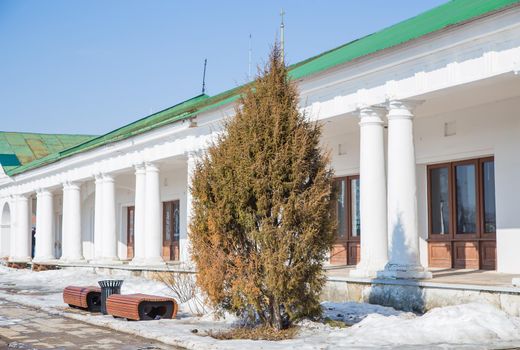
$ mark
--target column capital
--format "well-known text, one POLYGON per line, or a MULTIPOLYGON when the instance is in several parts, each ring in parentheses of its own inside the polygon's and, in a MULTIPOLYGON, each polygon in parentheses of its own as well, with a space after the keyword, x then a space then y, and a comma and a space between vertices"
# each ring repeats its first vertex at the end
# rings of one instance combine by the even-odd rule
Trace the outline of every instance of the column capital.
POLYGON ((383 118, 387 112, 386 108, 384 106, 376 105, 371 106, 365 105, 359 105, 357 111, 357 113, 360 119, 359 126, 370 125, 374 125, 372 124, 383 125, 383 118))
POLYGON ((113 182, 115 181, 113 176, 112 175, 107 173, 103 173, 102 176, 103 183, 104 182, 113 182))
POLYGON ((80 185, 78 183, 70 181, 66 181, 64 182, 63 183, 63 189, 66 190, 78 190, 80 189, 80 185))
POLYGON ((36 193, 37 197, 46 196, 51 196, 52 194, 50 190, 45 188, 38 188, 36 191, 36 193))
POLYGON ((157 164, 150 162, 145 162, 145 168, 147 172, 158 172, 159 170, 159 166, 157 164))
POLYGON ((99 172, 95 172, 93 175, 94 178, 96 182, 101 181, 102 181, 103 177, 103 173, 99 172))
POLYGON ((386 104, 388 107, 388 113, 387 117, 390 119, 411 119, 414 117, 413 112, 415 108, 424 102, 423 100, 398 100, 392 99, 394 100, 389 100, 386 104))
POLYGON ((22 193, 16 193, 18 194, 13 194, 12 197, 14 201, 27 200, 28 200, 28 196, 26 194, 22 193))
POLYGON ((145 172, 145 163, 136 163, 132 165, 135 171, 135 174, 144 174, 145 172))
POLYGON ((203 152, 202 148, 197 150, 193 150, 184 152, 184 155, 189 159, 196 159, 201 157, 203 152))

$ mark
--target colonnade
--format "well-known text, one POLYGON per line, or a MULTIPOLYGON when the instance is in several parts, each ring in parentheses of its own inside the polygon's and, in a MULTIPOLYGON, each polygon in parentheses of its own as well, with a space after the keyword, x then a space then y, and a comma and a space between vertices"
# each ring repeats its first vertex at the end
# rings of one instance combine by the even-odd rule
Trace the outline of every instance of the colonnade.
MULTIPOLYGON (((63 196, 62 205, 62 256, 55 256, 54 251, 55 237, 54 232, 55 224, 54 196, 58 194, 58 190, 42 188, 36 191, 36 232, 33 262, 43 262, 57 260, 66 263, 86 263, 83 253, 81 206, 82 202, 81 189, 81 182, 73 181, 64 181, 61 187, 63 196)), ((162 257, 162 226, 159 164, 150 162, 134 164, 133 170, 135 177, 134 257, 130 263, 134 265, 161 265, 165 263, 162 257)), ((89 262, 100 264, 116 264, 121 263, 118 253, 118 235, 116 221, 117 210, 116 205, 116 187, 114 175, 109 173, 95 173, 92 179, 95 185, 93 234, 94 242, 93 257, 89 262)), ((9 260, 19 262, 27 262, 31 260, 31 245, 30 200, 32 193, 12 195, 11 203, 15 216, 11 223, 10 255, 9 260)), ((188 157, 188 184, 186 191, 189 197, 189 185, 194 162, 192 153, 188 157)))
POLYGON ((419 102, 392 100, 385 106, 371 106, 360 108, 360 222, 362 234, 360 252, 361 258, 354 275, 368 277, 399 278, 426 278, 432 276, 420 263, 419 248, 416 170, 415 153, 413 135, 413 109, 419 102), (385 114, 388 122, 388 145, 386 154, 384 144, 384 122, 385 114))
MULTIPOLYGON (((383 106, 367 106, 359 109, 360 145, 360 190, 361 260, 353 274, 360 276, 375 276, 393 278, 417 278, 428 277, 429 273, 420 265, 417 201, 416 167, 413 134, 413 109, 417 103, 410 101, 394 100, 383 106), (388 135, 387 150, 385 153, 384 126, 385 117, 388 122, 388 135)), ((134 256, 131 265, 154 265, 163 264, 162 254, 162 222, 161 218, 160 173, 157 164, 147 162, 134 165, 135 183, 134 256)), ((63 252, 61 257, 53 257, 53 193, 48 189, 37 190, 36 241, 35 261, 44 261, 55 258, 68 262, 83 262, 81 227, 81 187, 79 183, 67 181, 63 183, 63 252)), ((97 173, 93 176, 95 184, 94 262, 108 264, 120 262, 117 252, 115 185, 113 174, 97 173)), ((11 259, 19 261, 30 260, 29 209, 27 193, 14 196, 16 226, 13 234, 11 259)), ((189 154, 187 164, 188 189, 195 165, 194 156, 189 154)), ((187 188, 187 220, 191 215, 191 195, 187 188)))

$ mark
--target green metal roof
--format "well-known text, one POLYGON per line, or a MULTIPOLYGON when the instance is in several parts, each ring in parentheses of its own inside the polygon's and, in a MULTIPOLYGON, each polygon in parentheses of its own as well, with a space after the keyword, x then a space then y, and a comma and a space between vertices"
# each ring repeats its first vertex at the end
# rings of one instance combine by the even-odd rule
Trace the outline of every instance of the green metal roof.
POLYGON ((294 65, 290 75, 294 78, 302 78, 347 62, 418 38, 436 31, 463 23, 467 21, 508 7, 520 3, 520 0, 453 0, 399 23, 321 54, 294 65))
MULTIPOLYGON (((346 44, 296 64, 289 67, 289 75, 294 79, 298 79, 316 74, 331 68, 404 43, 434 32, 453 26, 520 4, 520 0, 453 0, 416 16, 377 32, 346 44)), ((244 86, 241 86, 212 97, 205 95, 200 95, 103 135, 68 149, 57 152, 31 162, 8 170, 7 174, 11 176, 108 143, 119 141, 174 122, 192 117, 199 113, 218 107, 236 100, 244 86)))
POLYGON ((15 168, 29 164, 36 160, 84 142, 92 138, 92 136, 84 135, 49 134, 29 133, 7 132, 0 132, 0 163, 7 173, 15 168))

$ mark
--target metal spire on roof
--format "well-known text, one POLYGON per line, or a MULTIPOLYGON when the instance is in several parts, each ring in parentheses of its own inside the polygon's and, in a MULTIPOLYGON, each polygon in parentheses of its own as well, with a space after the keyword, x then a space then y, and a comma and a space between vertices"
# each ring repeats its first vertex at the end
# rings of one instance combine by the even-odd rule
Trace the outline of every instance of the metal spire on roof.
POLYGON ((207 57, 204 61, 203 79, 202 84, 202 94, 205 94, 205 83, 206 71, 207 61, 207 57))
POLYGON ((284 62, 284 27, 285 29, 284 21, 284 17, 285 13, 283 9, 283 7, 280 12, 281 19, 280 30, 280 45, 282 62, 284 62))

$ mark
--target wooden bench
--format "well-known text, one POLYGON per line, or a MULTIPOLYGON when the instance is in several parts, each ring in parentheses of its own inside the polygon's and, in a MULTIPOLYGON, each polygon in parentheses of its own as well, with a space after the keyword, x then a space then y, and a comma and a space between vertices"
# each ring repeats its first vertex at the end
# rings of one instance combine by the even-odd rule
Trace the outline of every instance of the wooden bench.
POLYGON ((125 295, 117 294, 113 294, 108 297, 107 302, 107 312, 115 317, 125 318, 129 320, 145 320, 166 319, 170 319, 176 316, 178 309, 178 303, 172 298, 141 294, 129 294, 125 295))
POLYGON ((52 270, 57 270, 58 268, 58 266, 53 264, 37 263, 32 263, 32 270, 36 272, 52 270))
POLYGON ((101 288, 93 286, 84 287, 74 286, 69 286, 64 289, 63 294, 63 299, 65 303, 72 307, 80 308, 85 309, 92 312, 99 312, 101 305, 101 288))
POLYGON ((7 267, 17 269, 25 269, 29 266, 27 262, 15 262, 9 261, 6 263, 7 267))

